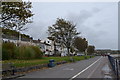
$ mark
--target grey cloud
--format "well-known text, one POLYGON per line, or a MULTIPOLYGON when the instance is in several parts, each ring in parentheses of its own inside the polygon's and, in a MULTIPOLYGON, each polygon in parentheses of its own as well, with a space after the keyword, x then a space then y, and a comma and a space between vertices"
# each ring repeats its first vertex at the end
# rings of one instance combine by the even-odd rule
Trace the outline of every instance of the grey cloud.
POLYGON ((84 10, 82 10, 82 12, 81 10, 79 14, 73 13, 69 13, 67 16, 68 20, 73 21, 75 21, 73 22, 79 24, 79 25, 84 23, 88 18, 92 17, 92 13, 88 11, 84 10))
POLYGON ((77 29, 80 33, 81 31, 81 35, 86 38, 88 39, 89 43, 90 44, 94 45, 97 46, 95 45, 101 46, 101 42, 100 44, 101 41, 100 41, 102 37, 103 37, 105 36, 99 34, 103 33, 101 34, 106 34, 107 36, 107 32, 103 30, 97 30, 93 28, 97 26, 98 27, 99 25, 99 27, 103 24, 99 23, 95 23, 97 22, 93 23, 92 22, 93 26, 89 26, 89 24, 87 24, 87 20, 89 19, 93 20, 92 19, 94 16, 96 14, 101 10, 97 8, 93 8, 92 11, 83 10, 79 12, 81 13, 77 14, 70 14, 68 15, 68 19, 71 21, 75 21, 73 22, 77 23, 77 29))
POLYGON ((102 11, 98 8, 93 7, 95 8, 92 9, 93 13, 96 13, 102 11))
POLYGON ((28 31, 23 32, 27 34, 28 34, 35 39, 39 39, 44 38, 47 36, 46 31, 47 33, 47 28, 46 30, 47 26, 44 22, 40 22, 39 20, 39 22, 37 21, 35 22, 33 22, 33 23, 29 25, 28 31))
POLYGON ((96 23, 95 22, 94 27, 99 27, 103 25, 100 23, 96 23))

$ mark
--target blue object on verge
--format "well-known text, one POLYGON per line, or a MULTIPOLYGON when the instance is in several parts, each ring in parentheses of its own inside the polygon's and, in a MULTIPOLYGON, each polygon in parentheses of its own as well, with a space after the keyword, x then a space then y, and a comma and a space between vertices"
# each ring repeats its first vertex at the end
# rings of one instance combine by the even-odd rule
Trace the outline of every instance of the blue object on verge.
POLYGON ((51 59, 50 58, 48 65, 48 67, 54 67, 55 65, 55 60, 51 59))

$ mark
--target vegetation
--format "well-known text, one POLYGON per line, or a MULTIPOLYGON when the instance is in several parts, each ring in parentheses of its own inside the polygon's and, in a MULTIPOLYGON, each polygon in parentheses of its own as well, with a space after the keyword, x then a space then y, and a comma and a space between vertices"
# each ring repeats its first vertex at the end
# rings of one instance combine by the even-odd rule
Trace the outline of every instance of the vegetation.
MULTIPOLYGON (((9 36, 9 38, 12 37, 18 37, 20 34, 23 37, 21 38, 32 39, 29 35, 21 34, 20 33, 20 31, 27 29, 25 25, 32 22, 32 18, 33 14, 31 10, 32 7, 31 2, 24 2, 20 1, 22 2, 2 2, 2 6, 0 8, 2 8, 1 15, 1 24, 3 35, 3 37, 9 36)), ((69 57, 47 57, 42 58, 42 53, 40 49, 38 47, 34 46, 17 46, 13 43, 9 42, 6 42, 2 44, 2 59, 4 60, 3 63, 8 63, 12 62, 17 67, 22 67, 35 65, 48 63, 49 59, 53 59, 57 62, 62 61, 70 61, 69 57)), ((67 21, 64 19, 60 19, 58 18, 56 22, 56 23, 49 27, 48 31, 49 33, 49 40, 50 38, 53 42, 54 40, 54 46, 59 45, 65 48, 67 48, 68 54, 68 56, 70 56, 70 51, 72 54, 75 50, 73 44, 74 44, 77 49, 81 52, 85 52, 86 48, 88 52, 89 53, 95 52, 94 51, 94 47, 89 46, 88 49, 87 49, 88 43, 86 39, 84 38, 79 38, 81 37, 74 38, 79 34, 76 29, 76 25, 69 21, 67 21), (75 38, 75 42, 74 40, 75 38)), ((85 59, 85 57, 83 56, 73 56, 73 59, 77 61, 85 59)), ((54 47, 54 51, 55 51, 56 51, 56 47, 54 47)), ((86 56, 87 59, 90 56, 86 56)), ((19 38, 20 40, 20 37, 19 38)))
POLYGON ((78 37, 76 37, 74 41, 74 45, 76 49, 78 49, 79 52, 85 52, 85 50, 86 50, 88 45, 88 41, 84 38, 78 37))
POLYGON ((3 43, 2 46, 2 59, 5 60, 18 59, 35 59, 43 57, 42 56, 42 52, 38 47, 34 46, 17 46, 13 43, 9 42, 5 42, 7 43, 3 43))
POLYGON ((95 52, 95 46, 88 46, 87 51, 88 54, 91 54, 95 52))
POLYGON ((76 24, 75 26, 72 22, 64 20, 65 19, 60 19, 58 18, 56 22, 56 23, 49 27, 48 31, 49 33, 50 38, 51 36, 51 40, 54 40, 54 42, 58 43, 64 47, 67 48, 68 54, 69 56, 70 54, 70 49, 73 44, 73 41, 74 37, 75 37, 79 34, 76 29, 76 24))
MULTIPOLYGON (((33 3, 29 2, 23 2, 22 0, 20 1, 14 2, 10 2, 7 0, 5 1, 2 2, 1 10, 2 8, 1 17, 1 27, 8 29, 15 30, 17 34, 14 34, 14 36, 19 36, 19 40, 21 39, 20 36, 21 36, 20 31, 26 30, 27 29, 27 25, 26 27, 25 25, 32 22, 32 18, 30 18, 34 15, 33 14, 31 10, 32 6, 31 4, 33 3)), ((11 36, 9 35, 6 37, 11 38, 11 36)), ((24 35, 23 33, 23 36, 24 37, 27 37, 25 36, 24 35)), ((17 38, 18 40, 18 37, 16 37, 17 38)), ((26 40, 25 38, 24 40, 26 40)), ((28 39, 27 40, 28 42, 28 39)))
POLYGON ((16 49, 16 45, 13 43, 7 42, 9 43, 3 43, 2 46, 2 59, 4 60, 8 60, 13 58, 14 59, 15 58, 15 54, 14 50, 16 49))
MULTIPOLYGON (((32 66, 40 64, 45 64, 49 63, 50 58, 51 59, 53 59, 57 62, 64 61, 70 62, 70 58, 68 56, 64 57, 42 57, 42 53, 38 47, 34 46, 16 46, 14 43, 8 42, 7 43, 3 43, 2 48, 3 46, 2 55, 2 59, 3 59, 2 63, 13 63, 14 66, 19 67, 23 67, 32 66)), ((73 56, 73 58, 75 61, 79 61, 87 58, 90 58, 90 56, 86 56, 86 58, 83 56, 73 56)))
MULTIPOLYGON (((49 63, 50 58, 51 59, 54 59, 56 63, 57 62, 64 61, 70 62, 70 61, 69 57, 44 57, 40 59, 24 60, 4 60, 3 63, 13 63, 14 66, 19 67, 23 67, 32 66, 40 64, 45 64, 49 63)), ((84 56, 73 56, 73 58, 75 61, 79 61, 85 59, 84 56)), ((87 58, 90 58, 90 56, 87 56, 87 58)), ((94 56, 93 55, 93 57, 94 57, 94 56)))
POLYGON ((32 7, 31 2, 24 2, 20 1, 22 2, 2 2, 2 8, 1 19, 1 23, 2 27, 9 28, 7 29, 12 29, 20 31, 26 29, 24 25, 28 24, 26 23, 31 23, 32 19, 31 18, 33 15, 31 9, 32 7))

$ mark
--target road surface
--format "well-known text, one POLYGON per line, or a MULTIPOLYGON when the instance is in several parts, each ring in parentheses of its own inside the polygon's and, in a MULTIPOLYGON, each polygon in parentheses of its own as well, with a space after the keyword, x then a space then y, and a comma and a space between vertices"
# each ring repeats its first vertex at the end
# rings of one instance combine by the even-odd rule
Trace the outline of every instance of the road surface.
POLYGON ((28 73, 24 76, 20 78, 69 78, 71 80, 75 78, 104 78, 106 77, 111 78, 111 76, 109 76, 110 71, 111 71, 109 67, 108 60, 108 58, 106 57, 97 56, 97 57, 92 58, 85 60, 80 61, 73 63, 69 63, 56 66, 52 68, 44 69, 41 70, 28 73))

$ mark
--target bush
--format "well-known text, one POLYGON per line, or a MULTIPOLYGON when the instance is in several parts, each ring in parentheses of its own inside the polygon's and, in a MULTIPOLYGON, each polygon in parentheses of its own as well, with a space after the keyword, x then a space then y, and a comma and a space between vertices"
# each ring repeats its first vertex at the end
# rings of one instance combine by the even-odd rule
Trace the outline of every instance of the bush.
POLYGON ((16 53, 17 57, 16 55, 16 59, 33 59, 34 57, 34 53, 36 53, 32 50, 33 49, 29 47, 31 46, 21 46, 17 48, 16 53))
POLYGON ((34 50, 35 54, 35 58, 41 58, 43 54, 41 50, 40 51, 39 47, 33 46, 30 47, 34 50))
POLYGON ((14 49, 15 51, 16 45, 15 44, 10 42, 5 42, 7 43, 3 43, 2 46, 2 58, 3 60, 14 59, 15 58, 15 54, 14 49))
POLYGON ((32 59, 41 58, 42 56, 42 51, 38 48, 40 47, 34 46, 17 46, 13 43, 9 43, 11 42, 7 43, 3 43, 2 48, 3 46, 2 51, 2 58, 3 60, 16 59, 32 59))
POLYGON ((17 59, 32 59, 41 58, 42 57, 42 53, 40 49, 38 47, 34 46, 20 46, 17 51, 18 51, 17 55, 18 55, 17 59))
POLYGON ((35 56, 35 52, 30 46, 26 46, 25 49, 24 55, 26 58, 24 59, 32 59, 37 58, 35 56))

